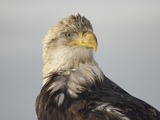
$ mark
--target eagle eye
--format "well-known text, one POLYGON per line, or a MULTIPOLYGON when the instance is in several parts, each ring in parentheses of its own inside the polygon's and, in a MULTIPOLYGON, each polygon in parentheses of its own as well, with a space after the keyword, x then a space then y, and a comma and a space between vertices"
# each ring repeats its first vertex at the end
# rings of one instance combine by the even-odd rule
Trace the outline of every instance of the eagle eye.
POLYGON ((70 39, 72 38, 73 34, 68 32, 64 34, 65 38, 70 39))

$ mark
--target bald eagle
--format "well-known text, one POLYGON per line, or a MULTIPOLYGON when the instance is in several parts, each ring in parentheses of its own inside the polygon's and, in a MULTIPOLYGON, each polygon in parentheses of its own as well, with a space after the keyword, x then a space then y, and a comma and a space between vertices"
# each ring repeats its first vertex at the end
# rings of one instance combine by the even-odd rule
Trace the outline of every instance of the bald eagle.
POLYGON ((44 37, 43 46, 43 86, 36 100, 36 111, 38 120, 160 120, 160 112, 145 102, 131 95, 105 76, 95 60, 94 61, 93 53, 96 52, 97 46, 97 40, 95 35, 91 24, 89 20, 83 16, 79 15, 71 15, 63 19, 57 24, 50 28, 47 35, 44 37))

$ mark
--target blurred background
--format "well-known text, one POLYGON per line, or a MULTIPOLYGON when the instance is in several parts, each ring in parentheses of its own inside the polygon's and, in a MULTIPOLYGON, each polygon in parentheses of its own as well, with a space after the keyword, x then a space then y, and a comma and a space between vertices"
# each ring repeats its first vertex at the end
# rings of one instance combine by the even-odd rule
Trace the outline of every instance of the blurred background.
POLYGON ((67 0, 69 1, 61 0, 34 1, 28 0, 0 0, 0 120, 36 120, 35 105, 35 100, 42 85, 42 41, 43 37, 47 32, 49 28, 63 18, 71 14, 75 14, 79 13, 89 19, 93 25, 94 31, 98 39, 99 45, 98 51, 95 55, 95 58, 99 64, 106 76, 115 82, 131 94, 147 102, 159 110, 160 110, 160 54, 160 0, 136 0, 132 1, 124 0, 93 0, 84 1, 67 0))

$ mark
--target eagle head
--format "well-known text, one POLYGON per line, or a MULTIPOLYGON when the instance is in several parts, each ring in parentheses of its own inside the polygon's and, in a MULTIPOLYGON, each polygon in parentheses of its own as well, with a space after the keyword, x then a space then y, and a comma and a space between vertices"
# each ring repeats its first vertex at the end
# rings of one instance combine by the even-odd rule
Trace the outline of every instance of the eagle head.
MULTIPOLYGON (((66 18, 62 19, 59 23, 52 27, 50 29, 47 34, 44 38, 43 45, 43 62, 44 60, 43 67, 43 76, 44 78, 54 72, 67 71, 70 69, 75 69, 75 66, 80 66, 87 63, 96 64, 96 63, 93 58, 93 51, 96 52, 97 48, 97 40, 95 34, 93 33, 93 29, 91 24, 89 20, 85 18, 85 17, 78 14, 79 15, 71 15, 66 18)), ((45 84, 47 80, 48 79, 43 79, 43 83, 45 84)))

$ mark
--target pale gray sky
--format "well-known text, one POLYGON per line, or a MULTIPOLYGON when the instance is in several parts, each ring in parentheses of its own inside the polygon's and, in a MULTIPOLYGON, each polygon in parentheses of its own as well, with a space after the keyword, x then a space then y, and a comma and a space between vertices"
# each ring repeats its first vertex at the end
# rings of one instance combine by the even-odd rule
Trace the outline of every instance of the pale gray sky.
POLYGON ((71 14, 75 14, 79 13, 89 19, 93 25, 94 31, 97 36, 99 44, 98 52, 95 54, 95 58, 99 64, 106 76, 114 81, 131 94, 142 99, 150 104, 160 110, 160 93, 159 95, 160 89, 160 0, 136 0, 132 1, 122 0, 93 0, 84 1, 67 0, 69 1, 61 0, 34 1, 28 0, 0 0, 0 81, 1 79, 0 88, 0 119, 3 120, 36 120, 35 106, 34 106, 36 97, 42 85, 42 56, 42 38, 47 32, 49 28, 63 18, 71 14))

